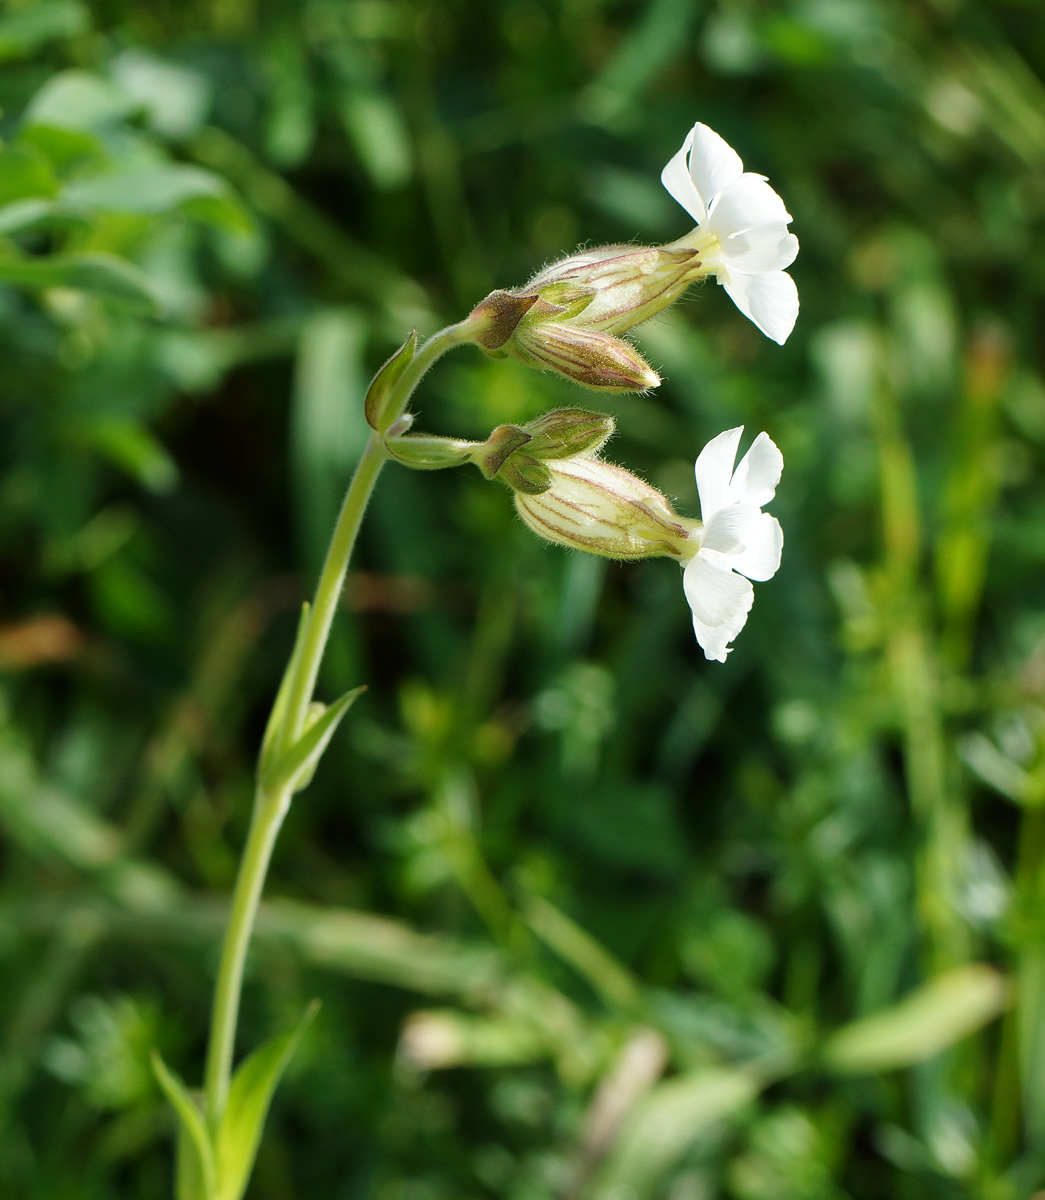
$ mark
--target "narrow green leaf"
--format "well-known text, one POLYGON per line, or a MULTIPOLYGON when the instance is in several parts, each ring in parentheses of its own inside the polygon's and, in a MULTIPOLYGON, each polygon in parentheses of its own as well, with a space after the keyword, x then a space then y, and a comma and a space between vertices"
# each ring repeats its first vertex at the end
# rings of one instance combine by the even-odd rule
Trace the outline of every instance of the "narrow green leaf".
POLYGON ((151 492, 162 495, 170 492, 177 485, 179 474, 176 463, 156 436, 143 424, 123 417, 108 416, 85 422, 76 429, 79 438, 113 463, 125 471, 151 492))
POLYGON ((213 1200, 213 1192, 204 1174, 193 1136, 187 1129, 183 1122, 179 1122, 176 1136, 175 1177, 175 1200, 213 1200))
POLYGON ((376 187, 381 190, 390 190, 400 187, 409 179, 413 169, 411 140, 400 109, 390 96, 362 90, 355 82, 347 89, 340 106, 343 123, 356 148, 362 162, 376 187))
POLYGON ((311 611, 311 605, 306 601, 302 606, 292 651, 279 686, 262 741, 260 757, 261 769, 263 773, 269 768, 271 760, 282 740, 283 730, 290 695, 299 665, 311 611))
POLYGON ((319 1001, 313 1001, 295 1026, 275 1036, 252 1053, 240 1066, 232 1079, 227 1106, 217 1134, 217 1175, 219 1200, 239 1200, 246 1188, 254 1162, 263 1127, 275 1088, 306 1030, 318 1011, 319 1001))
POLYGON ((640 1002, 640 990, 637 982, 627 969, 586 931, 553 905, 535 894, 526 900, 523 912, 525 921, 544 942, 588 981, 613 1009, 633 1010, 640 1002))
POLYGON ((0 258, 0 282, 5 282, 43 288, 62 287, 92 292, 134 302, 155 309, 157 305, 146 277, 130 263, 113 255, 100 254, 35 258, 0 258))
POLYGON ((394 386, 414 357, 418 344, 418 334, 413 330, 404 343, 386 362, 376 374, 367 392, 365 403, 365 413, 368 424, 377 432, 385 432, 394 418, 394 414, 388 407, 388 399, 394 390, 394 386))
POLYGON ((166 1065, 155 1048, 151 1055, 152 1068, 161 1087, 175 1111, 179 1120, 177 1200, 212 1200, 216 1181, 214 1152, 203 1117, 186 1086, 166 1065))
POLYGON ((206 169, 186 164, 161 163, 130 168, 118 168, 68 183, 59 197, 62 205, 73 210, 158 215, 182 209, 203 222, 239 230, 248 230, 253 227, 240 202, 223 179, 206 169))
POLYGON ((907 1067, 933 1057, 991 1021, 1003 1011, 1008 1001, 1007 983, 995 970, 983 964, 970 964, 952 970, 923 985, 895 1006, 844 1027, 829 1039, 823 1051, 824 1062, 835 1072, 860 1073, 884 1071, 907 1067))
POLYGON ((410 435, 401 437, 389 438, 385 441, 385 448, 395 460, 414 469, 433 470, 459 466, 469 461, 474 443, 448 437, 421 435, 410 435))
POLYGON ((273 764, 264 781, 265 785, 274 790, 291 782, 295 791, 301 790, 309 782, 317 764, 341 720, 355 699, 367 689, 364 685, 345 694, 332 704, 308 726, 296 743, 273 764))

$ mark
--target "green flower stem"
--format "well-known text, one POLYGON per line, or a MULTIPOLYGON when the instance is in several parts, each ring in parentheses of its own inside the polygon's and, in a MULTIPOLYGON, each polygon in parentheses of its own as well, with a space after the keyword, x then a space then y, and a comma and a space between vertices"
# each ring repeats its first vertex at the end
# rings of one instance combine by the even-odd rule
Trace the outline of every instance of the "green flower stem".
POLYGON ((357 466, 338 518, 317 587, 298 667, 290 694, 285 727, 281 740, 285 750, 300 736, 314 691, 323 655, 343 588, 348 566, 365 510, 382 467, 388 456, 377 436, 372 432, 357 466))
POLYGON ((228 924, 226 930, 215 991, 205 1076, 206 1115, 213 1131, 219 1126, 227 1103, 242 982, 247 950, 275 841, 291 799, 292 790, 289 784, 278 792, 268 795, 258 792, 246 845, 239 867, 228 924))
MULTIPOLYGON (((205 1075, 206 1114, 212 1130, 217 1128, 227 1105, 244 968, 248 946, 274 845, 293 794, 292 783, 267 791, 259 781, 249 834, 237 876, 216 984, 205 1075)), ((349 563, 365 510, 387 455, 379 436, 371 434, 349 486, 322 570, 291 687, 284 726, 278 733, 279 751, 286 751, 302 733, 349 563)), ((472 329, 466 321, 442 330, 423 343, 398 381, 395 414, 402 415, 420 379, 440 356, 455 346, 472 340, 472 329)))

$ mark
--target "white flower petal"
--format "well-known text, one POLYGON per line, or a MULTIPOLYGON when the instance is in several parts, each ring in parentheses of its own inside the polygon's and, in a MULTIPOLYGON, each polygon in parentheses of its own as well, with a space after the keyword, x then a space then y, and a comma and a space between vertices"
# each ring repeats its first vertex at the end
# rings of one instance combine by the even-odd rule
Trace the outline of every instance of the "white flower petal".
POLYGON ((753 587, 747 580, 731 571, 723 570, 698 553, 685 568, 683 582, 686 596, 692 610, 695 635, 707 658, 711 660, 724 661, 729 651, 729 644, 744 626, 753 600, 753 587))
POLYGON ((763 224, 786 224, 792 220, 781 198, 762 176, 751 173, 744 173, 716 196, 709 206, 708 229, 723 239, 763 224))
POLYGON ((748 613, 741 613, 733 620, 714 627, 704 625, 694 617, 693 624, 695 635, 708 660, 724 662, 732 647, 728 644, 735 639, 746 623, 748 613))
POLYGON ((744 232, 733 235, 719 244, 719 258, 728 271, 753 273, 782 271, 795 260, 799 247, 798 239, 781 222, 754 227, 744 232))
POLYGON ((743 532, 744 550, 730 557, 729 562, 734 570, 754 581, 766 581, 775 574, 780 565, 783 541, 782 530, 777 520, 769 514, 758 512, 754 520, 747 525, 743 532))
POLYGON ((719 509, 705 522, 700 544, 701 550, 712 551, 717 555, 730 556, 724 567, 735 567, 734 558, 745 550, 750 540, 750 531, 760 515, 760 509, 746 504, 733 503, 719 509))
POLYGON ((702 123, 697 123, 691 131, 688 139, 691 145, 689 160, 689 173, 696 190, 709 208, 716 197, 743 175, 743 163, 738 154, 716 133, 702 123))
POLYGON ((764 334, 781 345, 786 341, 795 324, 799 308, 797 289, 791 277, 783 272, 771 272, 754 275, 722 272, 719 279, 736 305, 764 334))
POLYGON ((695 469, 696 480, 700 501, 702 519, 707 525, 715 512, 729 503, 729 487, 743 425, 724 432, 707 443, 696 460, 695 469))
POLYGON ((783 470, 783 458, 779 449, 766 432, 761 432, 738 465, 732 477, 729 488, 729 502, 733 504, 743 503, 758 508, 764 507, 773 498, 783 470))
POLYGON ((707 214, 707 198, 701 194, 694 183, 687 165, 687 159, 693 142, 694 130, 691 130, 680 149, 665 166, 661 175, 662 184, 672 197, 691 215, 698 225, 705 221, 707 214))
POLYGON ((748 580, 714 561, 699 550, 685 567, 683 579, 685 594, 695 619, 705 626, 716 627, 728 622, 735 622, 738 616, 747 614, 753 601, 753 586, 748 580))
POLYGON ((772 499, 783 468, 782 454, 765 432, 759 434, 734 471, 733 466, 743 426, 722 433, 706 445, 697 460, 696 475, 704 524, 697 553, 685 565, 683 584, 692 611, 695 636, 709 659, 724 661, 732 641, 744 625, 754 597, 751 582, 769 579, 779 567, 783 542, 782 529, 775 518, 761 511, 761 505, 772 499))

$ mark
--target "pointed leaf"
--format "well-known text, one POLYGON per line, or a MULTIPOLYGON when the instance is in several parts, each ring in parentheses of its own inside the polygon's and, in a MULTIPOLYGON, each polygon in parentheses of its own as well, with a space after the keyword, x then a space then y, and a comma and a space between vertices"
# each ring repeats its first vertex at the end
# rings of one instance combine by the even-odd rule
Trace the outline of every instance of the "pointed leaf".
POLYGON ((239 1200, 246 1188, 255 1159, 263 1127, 275 1088, 307 1028, 318 1012, 319 1002, 310 1004, 297 1024, 290 1029, 276 1035, 252 1053, 240 1066, 232 1079, 227 1105, 217 1136, 217 1172, 220 1200, 239 1200))
POLYGON ((152 1068, 161 1087, 175 1111, 179 1121, 178 1150, 178 1177, 177 1200, 212 1200, 216 1180, 214 1156, 209 1134, 202 1115, 185 1084, 166 1065, 155 1048, 151 1055, 152 1068))
POLYGON ((306 601, 302 606, 292 651, 283 675, 269 718, 263 738, 260 756, 261 768, 263 772, 269 767, 270 760, 281 742, 291 692, 300 661, 311 612, 311 605, 306 601))
POLYGON ((387 438, 384 444, 389 454, 399 462, 414 469, 433 470, 459 466, 469 461, 475 443, 447 437, 420 435, 387 438))
POLYGON ((418 334, 413 330, 402 346, 388 359, 375 376, 367 392, 365 403, 365 413, 367 422, 375 431, 384 433, 395 416, 394 406, 390 407, 388 401, 394 392, 396 384, 414 357, 418 344, 418 334))
POLYGON ((183 1122, 179 1122, 176 1136, 175 1169, 175 1200, 213 1200, 214 1192, 205 1175, 193 1136, 183 1122))
POLYGON ((294 745, 280 756, 266 773, 264 783, 267 788, 275 790, 290 782, 296 792, 306 786, 340 721, 356 698, 367 690, 365 685, 345 694, 332 704, 308 726, 294 745))

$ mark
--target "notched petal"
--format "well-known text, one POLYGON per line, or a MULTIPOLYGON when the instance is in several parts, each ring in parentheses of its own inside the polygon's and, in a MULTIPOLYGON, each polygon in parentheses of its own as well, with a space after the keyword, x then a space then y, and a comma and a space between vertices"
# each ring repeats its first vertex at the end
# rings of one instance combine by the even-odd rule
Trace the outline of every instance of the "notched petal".
POLYGON ((696 189, 709 207, 716 196, 731 185, 743 175, 743 163, 736 151, 719 135, 702 123, 697 123, 691 131, 689 139, 691 146, 689 158, 689 174, 696 189))
POLYGON ((696 480, 700 502, 702 519, 707 523, 717 510, 729 503, 729 486, 740 438, 743 431, 743 425, 724 432, 707 443, 696 460, 695 469, 696 480))
POLYGON ((729 490, 731 502, 748 504, 758 508, 764 507, 773 497, 782 474, 783 458, 779 449, 766 432, 761 432, 741 460, 733 474, 729 490))
POLYGON ((670 195, 688 212, 699 225, 707 218, 707 203, 712 193, 702 194, 691 176, 687 161, 693 142, 694 130, 691 130, 679 151, 671 158, 662 171, 661 182, 670 195))

